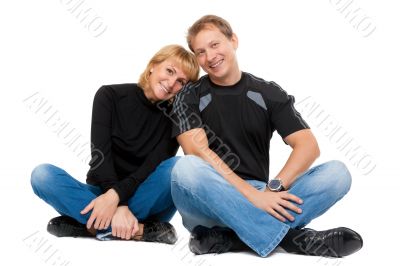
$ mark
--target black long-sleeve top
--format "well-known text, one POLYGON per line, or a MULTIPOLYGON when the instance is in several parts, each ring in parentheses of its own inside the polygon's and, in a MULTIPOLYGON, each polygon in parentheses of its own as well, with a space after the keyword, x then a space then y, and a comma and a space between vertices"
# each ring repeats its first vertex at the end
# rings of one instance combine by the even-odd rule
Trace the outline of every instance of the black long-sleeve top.
POLYGON ((153 104, 146 98, 142 89, 135 84, 104 85, 98 90, 94 98, 91 129, 92 159, 89 164, 90 168, 87 174, 87 183, 101 187, 104 193, 111 188, 115 189, 120 198, 120 205, 127 205, 127 201, 135 192, 139 186, 156 168, 161 162, 175 155, 178 148, 178 143, 171 135, 172 122, 162 111, 170 111, 167 102, 159 104, 153 104))

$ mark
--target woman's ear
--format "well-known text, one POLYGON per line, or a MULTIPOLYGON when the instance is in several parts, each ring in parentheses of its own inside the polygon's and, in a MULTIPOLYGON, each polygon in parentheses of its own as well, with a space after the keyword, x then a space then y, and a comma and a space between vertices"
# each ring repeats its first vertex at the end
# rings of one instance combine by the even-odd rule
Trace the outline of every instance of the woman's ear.
POLYGON ((153 72, 153 68, 151 68, 149 72, 152 73, 153 72))

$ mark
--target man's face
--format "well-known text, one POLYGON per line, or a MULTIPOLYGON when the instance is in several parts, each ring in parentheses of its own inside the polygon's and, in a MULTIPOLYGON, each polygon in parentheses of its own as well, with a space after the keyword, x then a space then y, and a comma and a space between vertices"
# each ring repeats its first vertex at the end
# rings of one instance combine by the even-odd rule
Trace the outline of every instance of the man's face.
POLYGON ((217 28, 211 25, 210 26, 202 30, 192 39, 191 44, 200 67, 209 75, 212 81, 220 85, 229 85, 230 78, 238 72, 238 66, 236 58, 236 50, 238 45, 238 41, 236 35, 229 39, 217 28))

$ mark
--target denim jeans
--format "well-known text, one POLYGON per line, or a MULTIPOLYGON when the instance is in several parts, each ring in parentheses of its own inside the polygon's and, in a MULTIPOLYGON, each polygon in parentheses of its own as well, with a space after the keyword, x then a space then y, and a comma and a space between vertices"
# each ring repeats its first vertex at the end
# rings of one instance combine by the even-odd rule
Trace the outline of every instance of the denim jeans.
MULTIPOLYGON (((31 177, 31 183, 35 194, 45 201, 61 214, 69 216, 85 225, 90 216, 91 212, 85 215, 79 213, 94 199, 103 193, 100 187, 82 183, 75 179, 62 169, 50 164, 43 164, 36 167, 33 171, 31 177)), ((170 221, 176 211, 171 195, 171 184, 170 180, 172 168, 177 161, 179 157, 173 157, 161 163, 156 169, 138 188, 135 193, 128 201, 128 206, 139 222, 145 220, 170 221)))
MULTIPOLYGON (((279 244, 290 228, 302 228, 312 220, 325 212, 349 191, 351 184, 351 176, 345 165, 339 161, 331 161, 314 167, 297 178, 288 191, 304 200, 302 205, 295 204, 303 210, 301 214, 289 211, 296 219, 292 222, 288 221, 282 222, 266 212, 256 207, 236 189, 221 176, 210 164, 198 157, 190 155, 179 159, 172 171, 172 181, 171 190, 174 203, 182 217, 184 226, 190 231, 197 225, 202 225, 207 227, 218 226, 228 227, 234 230, 241 240, 262 257, 266 257, 279 244)), ((265 182, 249 179, 248 183, 259 190, 265 191, 266 186, 265 182)))

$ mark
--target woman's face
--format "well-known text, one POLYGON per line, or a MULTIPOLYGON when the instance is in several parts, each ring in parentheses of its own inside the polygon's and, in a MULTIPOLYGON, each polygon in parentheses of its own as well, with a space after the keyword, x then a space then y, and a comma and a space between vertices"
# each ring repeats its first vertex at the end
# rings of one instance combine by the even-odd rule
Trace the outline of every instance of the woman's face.
POLYGON ((182 88, 187 82, 187 76, 183 72, 176 60, 169 58, 161 63, 157 64, 152 67, 150 71, 149 82, 149 90, 145 93, 147 98, 152 102, 168 100, 175 96, 182 88))

